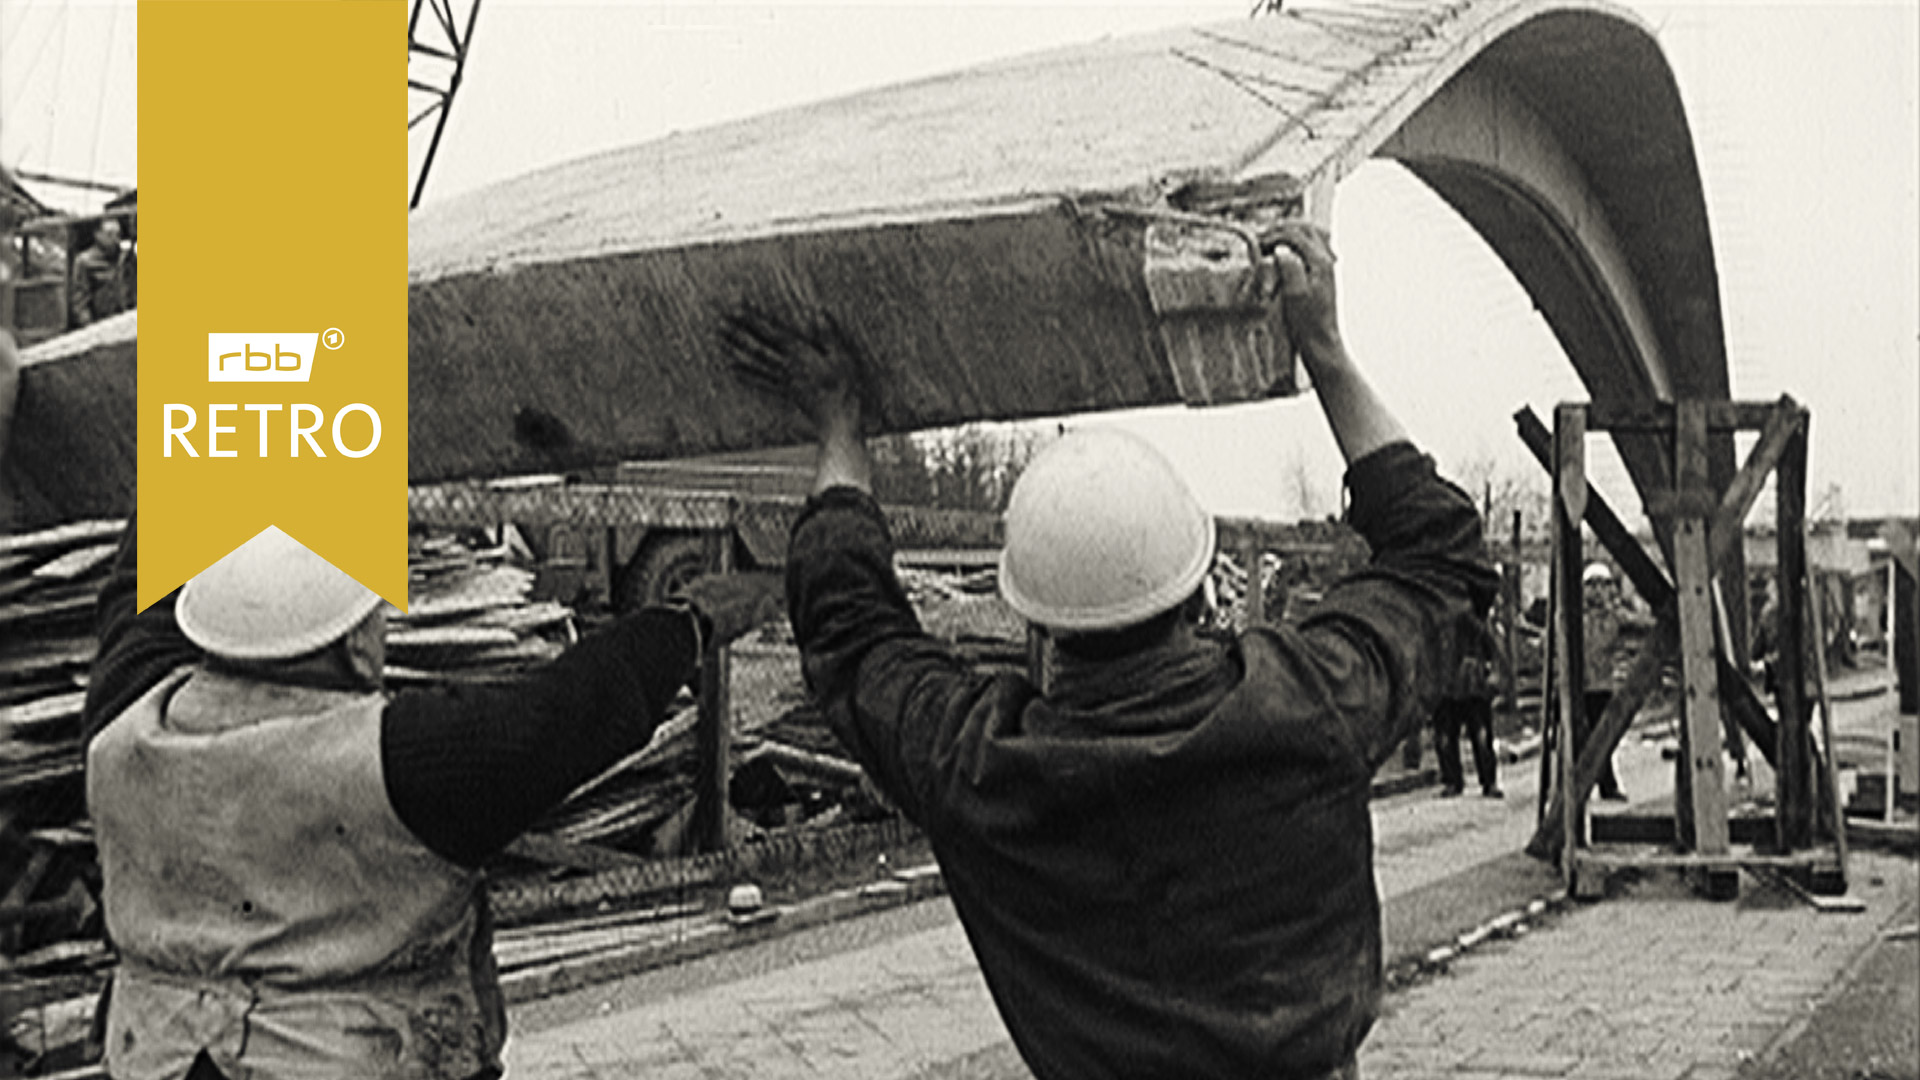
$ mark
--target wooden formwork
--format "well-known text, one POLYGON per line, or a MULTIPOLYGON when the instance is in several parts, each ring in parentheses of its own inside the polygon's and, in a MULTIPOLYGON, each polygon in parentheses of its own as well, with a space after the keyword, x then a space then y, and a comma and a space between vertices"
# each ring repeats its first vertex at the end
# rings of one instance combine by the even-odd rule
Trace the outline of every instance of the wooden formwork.
POLYGON ((1805 490, 1808 413, 1785 396, 1775 403, 1706 402, 1561 405, 1550 435, 1529 410, 1516 416, 1523 440, 1553 475, 1552 661, 1549 666, 1550 749, 1542 758, 1552 791, 1529 851, 1557 856, 1573 893, 1598 896, 1610 871, 1625 867, 1677 866, 1694 872, 1708 894, 1725 899, 1738 893, 1737 867, 1786 870, 1818 892, 1845 891, 1845 840, 1829 761, 1823 769, 1812 738, 1804 664, 1806 627, 1805 490), (1775 474, 1780 566, 1778 721, 1771 717, 1749 683, 1727 624, 1719 580, 1739 549, 1744 521, 1769 474, 1775 474), (1573 733, 1583 727, 1583 520, 1656 613, 1655 628, 1584 745, 1575 747, 1573 733), (1673 815, 1611 815, 1593 818, 1590 838, 1580 834, 1589 798, 1603 768, 1668 662, 1677 656, 1681 675, 1681 723, 1673 815), (1671 578, 1648 556, 1585 478, 1585 437, 1599 432, 1651 434, 1671 441, 1672 485, 1645 495, 1673 572, 1671 578), (1775 772, 1775 808, 1768 818, 1729 820, 1720 746, 1743 736, 1758 746, 1775 772), (1761 433, 1745 463, 1722 491, 1708 484, 1708 436, 1754 430, 1761 433))

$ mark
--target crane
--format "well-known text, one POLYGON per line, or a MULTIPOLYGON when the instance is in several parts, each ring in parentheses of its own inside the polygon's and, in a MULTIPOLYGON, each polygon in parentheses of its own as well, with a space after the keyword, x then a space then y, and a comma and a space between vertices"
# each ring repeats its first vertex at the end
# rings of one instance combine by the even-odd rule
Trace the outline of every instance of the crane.
POLYGON ((447 122, 453 100, 459 88, 482 0, 469 0, 463 26, 456 10, 460 0, 414 0, 408 24, 408 133, 432 117, 433 131, 409 198, 409 209, 417 208, 447 122), (430 11, 433 17, 423 29, 422 11, 430 11))

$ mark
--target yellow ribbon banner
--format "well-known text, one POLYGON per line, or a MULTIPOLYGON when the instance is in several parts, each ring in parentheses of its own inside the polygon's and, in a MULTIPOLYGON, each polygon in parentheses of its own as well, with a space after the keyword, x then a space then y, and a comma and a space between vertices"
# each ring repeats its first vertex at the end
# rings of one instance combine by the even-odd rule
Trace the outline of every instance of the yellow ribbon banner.
POLYGON ((144 608, 270 525, 281 529, 397 605, 406 603, 406 219, 399 195, 406 161, 396 102, 405 62, 399 44, 407 7, 397 0, 321 3, 142 0, 138 8, 142 211, 138 418, 139 603, 144 608))

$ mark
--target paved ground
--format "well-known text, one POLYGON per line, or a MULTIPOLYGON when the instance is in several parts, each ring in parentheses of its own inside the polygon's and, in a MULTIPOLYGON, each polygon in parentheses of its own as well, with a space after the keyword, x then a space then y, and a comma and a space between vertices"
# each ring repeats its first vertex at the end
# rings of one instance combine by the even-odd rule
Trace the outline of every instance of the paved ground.
POLYGON ((1548 1077, 1621 1080, 1729 1080, 1784 1039, 1877 942, 1883 930, 1914 919, 1916 878, 1914 862, 1888 855, 1857 858, 1855 895, 1867 902, 1866 914, 1816 914, 1788 893, 1750 883, 1733 905, 1703 902, 1671 875, 1651 876, 1603 903, 1574 910, 1541 930, 1456 960, 1448 974, 1395 995, 1361 1056, 1367 1080, 1447 1076, 1460 1080, 1548 1077))
MULTIPOLYGON (((1709 1080, 1784 1062, 1814 1034, 1839 1028, 1808 1023, 1823 1001, 1829 1012, 1890 947, 1883 931, 1915 921, 1917 868, 1910 858, 1857 854, 1853 894, 1868 905, 1865 914, 1821 914, 1781 889, 1749 877, 1735 904, 1699 900, 1670 874, 1623 881, 1606 902, 1547 912, 1516 938, 1488 942, 1391 996, 1361 1059, 1368 1080, 1442 1076, 1462 1080, 1559 1077, 1709 1080)), ((1027 1075, 1005 1034, 949 905, 940 900, 828 927, 518 1008, 508 1059, 513 1078, 661 1077, 860 1078, 883 1080, 1019 1080, 1027 1075)), ((1529 761, 1506 771, 1507 800, 1435 799, 1431 788, 1376 801, 1377 865, 1392 955, 1420 952, 1554 887, 1551 873, 1514 854, 1532 831, 1536 765, 1529 761)), ((1642 800, 1670 786, 1671 769, 1653 745, 1632 740, 1618 756, 1624 786, 1642 800)), ((1888 702, 1884 695, 1851 704, 1854 722, 1888 702)), ((1896 985, 1910 986, 1920 973, 1880 964, 1896 985)), ((1890 1078, 1920 1075, 1920 1062, 1905 1070, 1879 1073, 1890 1078)))

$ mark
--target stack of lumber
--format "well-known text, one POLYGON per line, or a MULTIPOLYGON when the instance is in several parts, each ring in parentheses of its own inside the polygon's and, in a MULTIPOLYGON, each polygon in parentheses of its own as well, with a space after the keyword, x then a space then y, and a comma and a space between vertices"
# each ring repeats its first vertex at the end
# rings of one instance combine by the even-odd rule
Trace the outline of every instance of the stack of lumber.
POLYGON ((0 537, 0 820, 27 827, 66 823, 79 813, 83 799, 80 785, 79 720, 86 693, 87 671, 96 649, 92 623, 95 603, 108 574, 125 523, 119 519, 76 522, 28 534, 0 537))
POLYGON ((574 612, 564 604, 531 600, 535 573, 512 563, 508 545, 476 547, 453 535, 416 535, 410 546, 408 612, 390 611, 386 644, 388 683, 398 686, 439 681, 473 681, 500 677, 550 660, 578 637, 574 612))
POLYGON ((71 1045, 86 1029, 74 1019, 85 1015, 112 959, 101 939, 95 888, 98 876, 85 828, 80 726, 89 666, 94 655, 93 612, 125 524, 120 520, 88 520, 0 538, 0 1022, 0 1050, 19 1049, 27 1061, 45 1061, 47 1047, 71 1045))

